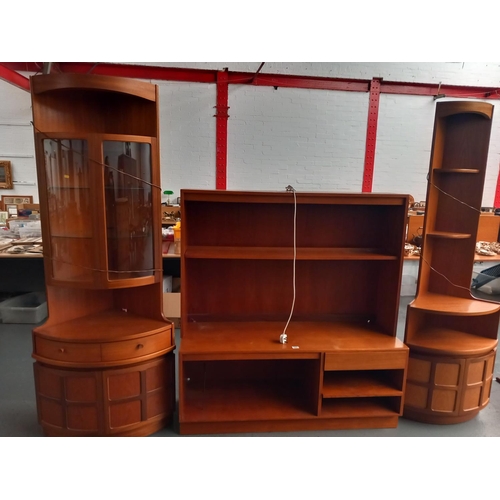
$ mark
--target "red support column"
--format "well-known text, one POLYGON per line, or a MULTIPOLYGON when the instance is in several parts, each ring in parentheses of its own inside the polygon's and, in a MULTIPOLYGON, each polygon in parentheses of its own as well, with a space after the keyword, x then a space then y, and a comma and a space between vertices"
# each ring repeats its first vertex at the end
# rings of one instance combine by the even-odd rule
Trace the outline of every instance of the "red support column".
POLYGON ((216 118, 216 189, 226 190, 227 186, 227 136, 228 108, 228 84, 229 76, 227 71, 222 71, 217 73, 217 105, 215 106, 216 112, 215 116, 216 118))
POLYGON ((377 131, 378 116, 381 84, 381 79, 375 77, 371 82, 370 89, 369 106, 367 124, 367 130, 365 150, 365 159, 362 186, 362 192, 372 192, 375 154, 377 131))
POLYGON ((496 189, 494 201, 494 208, 500 208, 500 168, 498 173, 496 189))

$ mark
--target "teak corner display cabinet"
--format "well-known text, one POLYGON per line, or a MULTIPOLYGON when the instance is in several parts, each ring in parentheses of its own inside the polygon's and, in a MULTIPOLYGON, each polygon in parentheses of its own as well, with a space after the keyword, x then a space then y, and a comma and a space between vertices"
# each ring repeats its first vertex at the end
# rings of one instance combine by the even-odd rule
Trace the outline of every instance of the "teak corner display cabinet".
POLYGON ((489 103, 452 101, 437 103, 429 175, 423 240, 416 299, 408 306, 406 322, 405 342, 410 349, 410 354, 404 412, 404 417, 428 423, 451 424, 471 420, 489 401, 497 343, 498 328, 500 316, 500 304, 477 299, 471 296, 470 289, 476 241, 484 182, 493 110, 493 106, 489 103))
POLYGON ((396 336, 396 332, 408 199, 405 195, 248 192, 182 190, 183 231, 181 258, 181 338, 179 354, 179 421, 181 434, 396 427, 403 408, 408 349, 396 336), (293 316, 287 329, 288 344, 279 343, 293 302, 294 247, 296 251, 295 270, 296 298, 293 316), (296 198, 296 247, 294 243, 295 194, 296 198))
POLYGON ((38 417, 46 436, 141 436, 151 434, 171 422, 175 404, 174 361, 174 328, 162 314, 162 282, 160 206, 161 202, 158 144, 158 103, 156 86, 145 82, 91 75, 54 74, 31 77, 34 134, 43 232, 45 274, 49 315, 47 321, 33 330, 33 354, 38 417))

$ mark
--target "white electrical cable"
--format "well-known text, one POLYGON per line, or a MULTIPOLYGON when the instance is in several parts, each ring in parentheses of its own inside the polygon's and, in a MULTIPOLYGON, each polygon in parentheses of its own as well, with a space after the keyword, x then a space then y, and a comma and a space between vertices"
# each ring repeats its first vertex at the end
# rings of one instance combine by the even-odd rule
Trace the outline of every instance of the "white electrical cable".
POLYGON ((293 315, 296 297, 296 265, 297 243, 297 222, 296 224, 297 209, 296 190, 290 185, 286 187, 286 191, 293 192, 294 200, 294 218, 293 241, 293 275, 292 279, 293 285, 293 297, 291 309, 287 322, 280 337, 280 343, 284 344, 287 343, 287 336, 286 332, 290 322, 293 315))

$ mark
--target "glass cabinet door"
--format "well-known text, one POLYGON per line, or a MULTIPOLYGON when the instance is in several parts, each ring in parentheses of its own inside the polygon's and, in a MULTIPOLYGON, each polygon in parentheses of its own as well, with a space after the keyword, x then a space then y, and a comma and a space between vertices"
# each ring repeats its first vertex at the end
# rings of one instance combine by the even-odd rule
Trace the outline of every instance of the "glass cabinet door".
POLYGON ((89 165, 88 156, 88 144, 86 140, 76 139, 43 139, 44 163, 46 173, 49 227, 50 227, 51 266, 52 271, 51 278, 62 281, 87 283, 93 281, 94 261, 93 232, 89 165))
POLYGON ((154 246, 152 200, 152 178, 151 147, 149 143, 115 141, 103 141, 106 222, 108 273, 108 280, 117 280, 150 276, 154 276, 154 246))

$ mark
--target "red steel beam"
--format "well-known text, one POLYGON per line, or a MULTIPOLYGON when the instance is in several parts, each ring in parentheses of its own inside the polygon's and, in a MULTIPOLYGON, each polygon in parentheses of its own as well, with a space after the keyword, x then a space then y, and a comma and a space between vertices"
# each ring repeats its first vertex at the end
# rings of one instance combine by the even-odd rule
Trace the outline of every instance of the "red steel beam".
POLYGON ((191 69, 138 65, 122 64, 100 63, 73 63, 68 62, 59 64, 61 72, 82 73, 87 73, 110 76, 145 79, 207 83, 217 83, 217 72, 212 70, 195 69, 191 69))
POLYGON ((348 79, 315 77, 291 75, 286 75, 266 74, 260 73, 257 75, 251 73, 233 72, 229 72, 229 84, 249 84, 259 86, 268 86, 288 88, 302 88, 324 90, 328 90, 368 92, 370 83, 370 80, 360 80, 348 79))
MULTIPOLYGON (((208 83, 216 84, 218 71, 192 68, 177 68, 137 64, 64 62, 59 64, 59 70, 64 72, 89 73, 133 78, 208 83)), ((228 71, 229 84, 241 84, 295 88, 304 88, 324 90, 336 90, 368 92, 370 87, 370 80, 342 78, 314 77, 295 75, 282 75, 261 73, 233 72, 228 71)), ((491 87, 444 85, 426 83, 381 81, 380 93, 428 96, 433 97, 438 96, 453 97, 500 99, 500 89, 491 87)), ((1 64, 15 71, 41 72, 44 63, 28 62, 10 62, 1 64)))
POLYGON ((475 98, 500 99, 499 89, 491 87, 465 86, 460 86, 432 84, 413 83, 401 82, 387 82, 381 81, 381 93, 393 94, 414 95, 437 97, 475 98))
POLYGON ((0 78, 12 84, 21 89, 30 92, 30 84, 29 79, 21 75, 15 71, 7 67, 0 63, 0 78))
POLYGON ((215 107, 216 111, 215 117, 216 119, 216 189, 225 190, 227 187, 227 140, 228 110, 228 71, 222 71, 217 73, 217 103, 215 107))
POLYGON ((369 105, 367 123, 367 130, 365 150, 365 159, 362 186, 362 192, 372 192, 376 143, 379 106, 380 99, 381 79, 375 78, 371 81, 370 90, 369 105))

